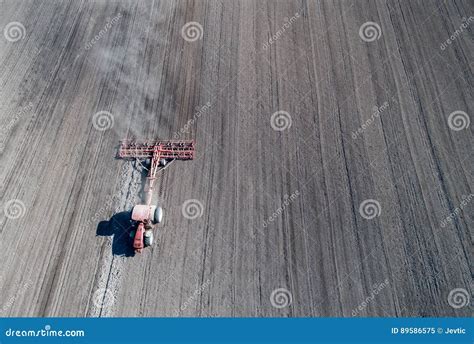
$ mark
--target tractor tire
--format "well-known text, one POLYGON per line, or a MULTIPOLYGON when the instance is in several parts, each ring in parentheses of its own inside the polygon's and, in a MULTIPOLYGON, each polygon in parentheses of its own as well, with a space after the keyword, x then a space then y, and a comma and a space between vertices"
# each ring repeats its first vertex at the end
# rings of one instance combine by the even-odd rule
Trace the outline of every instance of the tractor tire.
POLYGON ((152 246, 153 244, 153 232, 150 230, 146 230, 144 236, 144 246, 147 247, 152 246))

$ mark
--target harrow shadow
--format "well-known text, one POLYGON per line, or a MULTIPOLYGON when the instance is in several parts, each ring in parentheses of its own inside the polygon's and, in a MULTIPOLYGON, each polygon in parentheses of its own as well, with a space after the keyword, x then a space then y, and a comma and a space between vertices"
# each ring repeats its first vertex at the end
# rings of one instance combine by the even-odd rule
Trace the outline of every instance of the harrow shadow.
POLYGON ((133 229, 130 211, 125 211, 113 215, 108 221, 102 221, 98 224, 96 234, 98 236, 113 236, 112 249, 113 255, 129 257, 133 257, 135 254, 133 247, 133 238, 130 236, 133 229))

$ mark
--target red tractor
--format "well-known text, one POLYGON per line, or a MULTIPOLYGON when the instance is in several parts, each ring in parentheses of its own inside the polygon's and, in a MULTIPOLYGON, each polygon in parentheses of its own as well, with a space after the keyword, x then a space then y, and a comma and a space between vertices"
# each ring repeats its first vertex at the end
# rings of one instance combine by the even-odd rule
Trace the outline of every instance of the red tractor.
POLYGON ((147 184, 145 187, 146 199, 144 204, 135 205, 132 210, 132 219, 138 223, 134 237, 134 241, 133 246, 136 252, 141 252, 143 248, 153 244, 153 225, 161 222, 163 215, 162 207, 151 205, 152 199, 152 195, 157 172, 163 169, 170 163, 176 160, 192 160, 194 157, 194 146, 195 144, 193 140, 158 140, 136 141, 125 140, 120 143, 118 157, 126 159, 136 159, 140 161, 144 161, 147 166, 143 166, 148 169, 147 184))

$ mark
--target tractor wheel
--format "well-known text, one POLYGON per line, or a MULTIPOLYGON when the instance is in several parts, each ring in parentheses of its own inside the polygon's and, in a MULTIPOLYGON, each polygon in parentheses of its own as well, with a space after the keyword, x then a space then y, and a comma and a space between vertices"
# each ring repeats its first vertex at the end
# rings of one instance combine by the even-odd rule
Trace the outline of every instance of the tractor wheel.
POLYGON ((161 207, 157 206, 154 212, 153 217, 153 221, 151 221, 155 224, 163 222, 162 221, 163 215, 163 211, 161 207))
POLYGON ((144 236, 144 245, 145 247, 152 246, 153 244, 153 232, 150 230, 146 230, 144 236))

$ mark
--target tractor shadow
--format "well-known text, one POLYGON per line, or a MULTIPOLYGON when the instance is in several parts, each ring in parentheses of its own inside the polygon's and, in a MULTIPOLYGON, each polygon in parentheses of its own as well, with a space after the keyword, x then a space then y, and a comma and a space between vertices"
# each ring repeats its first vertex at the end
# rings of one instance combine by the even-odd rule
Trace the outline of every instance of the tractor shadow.
POLYGON ((133 222, 131 219, 131 211, 125 211, 113 215, 108 221, 102 221, 98 224, 96 234, 98 236, 113 236, 112 247, 112 251, 113 255, 129 257, 133 257, 135 254, 133 247, 133 238, 131 237, 131 233, 134 229, 133 222))

